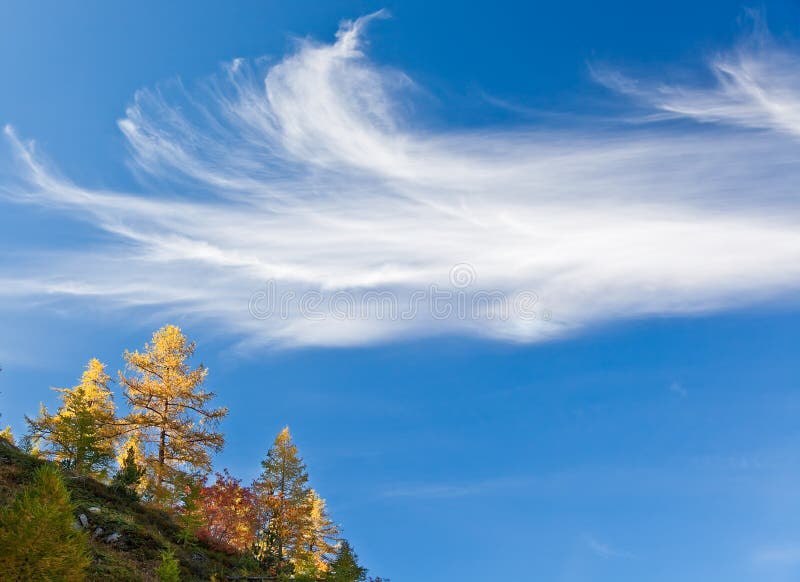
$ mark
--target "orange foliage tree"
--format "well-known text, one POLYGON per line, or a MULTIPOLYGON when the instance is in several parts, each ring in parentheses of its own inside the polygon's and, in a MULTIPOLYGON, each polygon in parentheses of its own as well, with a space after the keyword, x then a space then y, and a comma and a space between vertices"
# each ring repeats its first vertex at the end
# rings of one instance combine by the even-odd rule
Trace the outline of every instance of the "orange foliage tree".
POLYGON ((213 547, 231 554, 242 553, 251 549, 255 538, 258 514, 255 495, 250 488, 244 486, 225 469, 222 473, 216 473, 216 480, 212 485, 201 488, 200 502, 206 521, 206 525, 198 531, 197 537, 213 547))

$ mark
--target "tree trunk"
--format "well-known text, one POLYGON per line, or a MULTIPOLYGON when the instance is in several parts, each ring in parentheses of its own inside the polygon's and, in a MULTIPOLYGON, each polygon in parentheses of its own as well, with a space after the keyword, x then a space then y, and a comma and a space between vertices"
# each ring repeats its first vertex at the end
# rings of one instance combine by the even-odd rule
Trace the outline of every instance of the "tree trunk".
POLYGON ((168 401, 165 400, 162 421, 162 426, 160 430, 158 466, 157 477, 157 490, 160 494, 163 482, 163 477, 165 462, 165 457, 166 453, 165 449, 166 441, 166 430, 163 425, 168 417, 168 401))

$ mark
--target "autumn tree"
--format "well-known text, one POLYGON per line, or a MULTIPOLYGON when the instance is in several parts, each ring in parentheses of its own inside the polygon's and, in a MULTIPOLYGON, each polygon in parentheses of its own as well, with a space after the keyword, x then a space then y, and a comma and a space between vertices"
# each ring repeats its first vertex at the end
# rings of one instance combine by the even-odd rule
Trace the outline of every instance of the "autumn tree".
POLYGON ((126 398, 132 411, 126 420, 127 424, 139 434, 144 454, 143 462, 147 472, 148 497, 162 505, 169 505, 177 500, 178 493, 187 476, 197 472, 204 473, 210 471, 210 452, 222 450, 224 436, 216 430, 219 422, 227 413, 226 408, 210 408, 209 404, 215 393, 201 389, 208 372, 202 364, 192 369, 187 361, 194 353, 196 345, 188 340, 177 326, 167 325, 154 333, 151 341, 145 345, 143 352, 125 352, 127 374, 120 373, 120 382, 124 386, 126 398))
POLYGON ((293 443, 287 426, 277 436, 265 459, 262 463, 262 473, 252 486, 257 497, 260 513, 258 534, 255 548, 256 558, 281 576, 291 572, 294 568, 294 563, 302 550, 304 537, 310 526, 310 490, 306 468, 298 453, 297 447, 293 443))
POLYGON ((367 570, 359 565, 357 556, 347 540, 343 540, 340 545, 334 559, 330 565, 326 578, 326 582, 362 582, 366 580, 367 570))
POLYGON ((22 582, 36 580, 83 581, 90 561, 85 532, 74 529, 73 507, 66 487, 57 469, 49 463, 37 469, 33 482, 21 489, 11 503, 0 509, 0 580, 22 582))
POLYGON ((217 473, 215 482, 201 490, 201 506, 207 522, 198 533, 198 538, 215 548, 230 554, 246 552, 252 548, 255 538, 258 516, 255 495, 250 488, 244 486, 225 469, 222 473, 217 473))
POLYGON ((290 573, 296 578, 315 579, 325 574, 338 546, 339 529, 328 515, 325 502, 308 484, 306 468, 292 440, 287 426, 277 436, 265 459, 262 463, 263 471, 253 486, 260 512, 260 526, 256 542, 257 557, 280 575, 290 573))
POLYGON ((334 558, 339 544, 339 528, 330 518, 327 512, 325 500, 320 497, 314 489, 310 489, 307 502, 308 517, 301 539, 301 545, 298 549, 296 572, 312 577, 323 574, 328 570, 329 564, 334 558))
POLYGON ((116 423, 112 393, 108 387, 110 380, 104 365, 98 359, 91 359, 83 373, 79 384, 72 388, 54 389, 60 393, 61 405, 55 414, 50 414, 45 405, 41 406, 39 415, 36 419, 26 418, 29 428, 29 434, 27 438, 37 443, 42 454, 81 474, 98 476, 105 474, 114 456, 114 448, 119 429, 116 423))
POLYGON ((16 442, 12 432, 10 425, 5 427, 0 433, 0 438, 4 439, 11 444, 15 446, 16 442))

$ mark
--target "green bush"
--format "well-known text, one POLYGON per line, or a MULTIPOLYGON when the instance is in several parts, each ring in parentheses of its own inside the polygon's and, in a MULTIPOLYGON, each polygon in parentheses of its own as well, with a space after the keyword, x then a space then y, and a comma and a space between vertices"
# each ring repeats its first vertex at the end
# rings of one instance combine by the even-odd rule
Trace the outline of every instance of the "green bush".
POLYGON ((176 559, 173 550, 162 551, 162 559, 161 563, 156 571, 158 577, 161 582, 179 582, 180 578, 179 574, 180 572, 178 559, 176 559))
POLYGON ((9 581, 52 580, 71 582, 85 579, 85 571, 90 562, 85 533, 75 527, 74 508, 60 473, 51 465, 43 465, 35 471, 33 482, 21 489, 11 503, 0 511, 0 580, 9 581))

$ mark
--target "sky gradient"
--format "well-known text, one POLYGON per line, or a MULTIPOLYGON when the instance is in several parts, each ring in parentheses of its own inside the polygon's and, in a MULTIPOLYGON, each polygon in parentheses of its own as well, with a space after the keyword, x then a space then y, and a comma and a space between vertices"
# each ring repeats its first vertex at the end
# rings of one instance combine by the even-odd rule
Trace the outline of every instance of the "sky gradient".
POLYGON ((223 425, 228 445, 214 463, 249 481, 278 429, 290 425, 313 481, 371 573, 400 581, 531 579, 561 581, 789 581, 800 576, 800 497, 797 291, 800 286, 800 44, 800 9, 794 2, 767 2, 755 10, 731 1, 635 8, 624 3, 542 5, 502 2, 486 6, 398 2, 124 4, 36 2, 0 8, 0 123, 5 125, 0 157, 0 420, 22 433, 22 416, 55 399, 48 386, 71 386, 91 356, 119 370, 123 350, 140 348, 155 328, 174 322, 198 343, 196 360, 210 367, 209 385, 231 412, 223 425), (317 298, 312 314, 296 300, 285 314, 263 314, 254 299, 271 281, 282 296, 317 298), (379 293, 403 306, 426 294, 414 318, 379 317, 364 294, 379 293), (433 289, 460 292, 447 316, 435 313, 427 299, 433 289), (477 297, 488 290, 514 307, 502 318, 477 297), (457 315, 458 297, 479 309, 469 318, 457 315), (366 317, 336 317, 343 300, 366 317), (519 299, 535 297, 523 314, 519 299))

